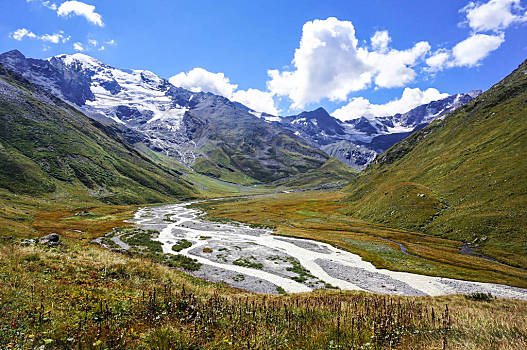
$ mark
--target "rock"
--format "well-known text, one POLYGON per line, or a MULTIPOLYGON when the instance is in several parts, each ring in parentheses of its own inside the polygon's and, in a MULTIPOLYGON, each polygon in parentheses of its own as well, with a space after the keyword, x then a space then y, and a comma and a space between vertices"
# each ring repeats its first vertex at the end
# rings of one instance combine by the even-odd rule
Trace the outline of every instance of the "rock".
POLYGON ((111 247, 110 252, 120 253, 125 255, 132 256, 132 253, 126 249, 122 248, 112 248, 111 247))
POLYGON ((23 239, 20 243, 20 245, 24 246, 28 246, 33 245, 37 243, 37 240, 35 239, 23 239))
POLYGON ((39 243, 50 246, 51 247, 55 247, 62 244, 62 242, 60 242, 60 238, 58 234, 54 233, 51 234, 46 236, 44 236, 38 239, 39 243))

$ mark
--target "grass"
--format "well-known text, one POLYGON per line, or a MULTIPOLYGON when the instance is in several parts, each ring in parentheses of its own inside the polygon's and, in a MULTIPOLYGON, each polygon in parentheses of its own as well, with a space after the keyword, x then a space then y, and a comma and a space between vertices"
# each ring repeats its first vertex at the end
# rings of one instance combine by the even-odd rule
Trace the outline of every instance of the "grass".
POLYGON ((254 262, 255 258, 251 256, 249 257, 241 257, 233 261, 232 263, 239 266, 257 269, 262 269, 264 264, 260 263, 254 262))
POLYGON ((62 248, 22 247, 11 243, 0 246, 0 348, 34 348, 42 345, 53 348, 236 349, 282 349, 359 348, 386 349, 396 347, 400 349, 441 348, 446 343, 448 349, 517 349, 525 346, 527 337, 527 302, 496 299, 485 302, 471 300, 461 296, 435 297, 390 297, 358 292, 324 291, 298 295, 264 296, 241 292, 223 285, 206 282, 141 257, 130 257, 68 239, 62 248))
POLYGON ((220 220, 233 220, 251 224, 265 225, 277 228, 275 234, 313 239, 329 243, 360 255, 364 259, 371 262, 378 267, 429 275, 506 284, 523 287, 527 287, 527 271, 478 257, 463 255, 459 250, 462 242, 419 233, 395 229, 347 216, 347 203, 341 201, 347 194, 340 192, 315 191, 309 192, 269 195, 254 198, 200 203, 195 206, 207 211, 208 217, 214 217, 220 220), (405 254, 396 243, 402 244, 407 250, 405 254))
POLYGON ((189 241, 185 239, 180 239, 182 240, 178 240, 172 247, 172 250, 176 252, 179 252, 184 249, 188 248, 192 246, 192 242, 189 241))
MULTIPOLYGON (((0 347, 34 348, 43 345, 53 348, 160 348, 233 349, 252 348, 329 348, 344 344, 353 344, 357 347, 390 348, 396 345, 401 349, 441 347, 446 340, 449 349, 515 349, 526 345, 527 328, 524 316, 527 310, 525 301, 495 299, 483 302, 460 296, 428 298, 382 297, 366 293, 327 291, 300 295, 262 296, 244 292, 190 277, 177 269, 195 270, 200 266, 192 259, 179 255, 162 256, 147 249, 136 249, 132 256, 112 252, 87 243, 92 239, 112 230, 114 235, 127 230, 134 234, 133 241, 140 245, 146 237, 157 234, 150 231, 134 232, 124 220, 133 217, 134 206, 110 206, 102 204, 48 203, 23 196, 13 195, 4 197, 1 209, 2 227, 9 227, 11 238, 0 239, 0 347), (65 244, 57 249, 34 246, 23 247, 16 244, 23 238, 40 236, 57 231, 65 244), (445 329, 441 320, 446 304, 449 308, 451 324, 445 329), (409 315, 406 320, 389 318, 400 314, 409 315), (384 300, 391 315, 385 315, 384 300), (75 215, 84 211, 95 215, 75 215), (14 220, 19 217, 27 217, 32 219, 14 220), (343 312, 339 319, 339 304, 343 312), (386 322, 394 324, 385 329, 386 322)), ((292 233, 306 236, 316 231, 328 234, 317 225, 346 225, 347 230, 332 232, 342 235, 334 240, 348 249, 369 249, 386 259, 398 248, 374 237, 366 238, 367 233, 381 234, 383 230, 413 237, 411 233, 379 227, 359 221, 355 222, 338 212, 343 204, 339 200, 341 194, 329 192, 304 192, 213 204, 216 211, 226 211, 224 205, 235 206, 247 216, 246 210, 256 208, 254 212, 264 223, 292 233), (347 242, 341 236, 356 240, 347 242), (336 216, 327 219, 329 212, 336 216)), ((405 261, 396 255, 392 263, 405 261)), ((328 235, 316 237, 323 240, 333 239, 328 235)))

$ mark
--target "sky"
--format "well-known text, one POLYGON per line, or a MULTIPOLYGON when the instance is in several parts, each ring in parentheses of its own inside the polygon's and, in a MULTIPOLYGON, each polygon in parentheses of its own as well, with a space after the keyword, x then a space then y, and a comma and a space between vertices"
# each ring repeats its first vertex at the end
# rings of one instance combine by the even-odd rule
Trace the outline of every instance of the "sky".
POLYGON ((212 92, 242 103, 255 110, 272 114, 289 115, 322 107, 339 119, 348 120, 363 116, 373 117, 405 112, 416 106, 454 94, 477 89, 486 90, 508 74, 527 58, 527 2, 520 0, 447 1, 387 0, 323 0, 255 0, 251 1, 183 0, 0 0, 0 52, 19 49, 26 57, 45 58, 60 54, 83 53, 117 68, 147 69, 177 85, 191 90, 212 92))

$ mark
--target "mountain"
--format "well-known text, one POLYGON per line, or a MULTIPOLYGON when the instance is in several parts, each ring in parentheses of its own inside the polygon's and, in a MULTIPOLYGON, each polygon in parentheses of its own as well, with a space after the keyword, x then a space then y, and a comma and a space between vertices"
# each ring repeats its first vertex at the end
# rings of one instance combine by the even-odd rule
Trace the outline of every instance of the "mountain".
POLYGON ((415 131, 421 129, 437 118, 442 118, 455 109, 469 102, 479 95, 482 91, 472 91, 465 94, 456 94, 443 99, 419 106, 403 114, 398 114, 391 116, 372 118, 361 117, 344 122, 329 115, 327 111, 321 108, 308 112, 303 112, 297 115, 273 118, 267 115, 262 116, 267 120, 280 124, 324 151, 329 155, 338 159, 358 170, 362 170, 380 154, 415 131))
POLYGON ((474 100, 457 109, 446 118, 438 119, 395 145, 378 157, 362 175, 345 188, 350 215, 394 227, 421 231, 428 234, 435 234, 481 246, 481 252, 505 262, 527 268, 527 176, 527 163, 526 159, 527 141, 527 60, 507 77, 474 100))
MULTIPOLYGON (((144 156, 127 143, 119 133, 117 128, 103 124, 86 116, 70 105, 0 64, 0 187, 14 193, 57 199, 80 201, 89 201, 94 199, 110 203, 122 204, 149 203, 197 197, 198 191, 194 186, 181 178, 181 173, 159 166, 144 156)), ((56 82, 67 86, 73 86, 72 81, 62 80, 56 82)))
POLYGON ((285 128, 257 117, 255 112, 240 104, 210 93, 195 93, 172 85, 166 80, 147 70, 123 70, 112 67, 84 54, 60 55, 44 60, 27 58, 18 51, 14 50, 0 55, 0 62, 57 96, 77 107, 90 117, 114 128, 129 142, 144 152, 168 156, 198 172, 227 181, 245 184, 261 182, 265 183, 293 176, 322 166, 329 158, 326 154, 285 128))

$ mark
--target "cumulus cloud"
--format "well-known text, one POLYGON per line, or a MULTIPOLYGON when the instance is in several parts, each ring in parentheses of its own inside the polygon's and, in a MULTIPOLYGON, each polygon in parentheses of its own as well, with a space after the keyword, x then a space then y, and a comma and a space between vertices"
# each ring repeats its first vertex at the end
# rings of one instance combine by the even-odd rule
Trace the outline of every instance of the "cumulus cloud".
POLYGON ((259 112, 263 112, 274 115, 278 115, 278 111, 273 98, 273 94, 269 92, 266 92, 256 89, 251 88, 247 90, 239 90, 233 93, 232 100, 239 102, 252 109, 259 112))
POLYGON ((63 35, 58 33, 53 33, 55 34, 45 34, 40 37, 41 40, 43 41, 50 42, 54 44, 58 44, 61 40, 63 37, 63 35))
POLYGON ((95 25, 100 27, 105 26, 103 22, 102 17, 99 13, 95 12, 95 6, 91 5, 78 1, 66 1, 59 6, 57 10, 57 15, 64 17, 72 15, 82 16, 91 23, 95 25))
POLYGON ((26 0, 27 3, 30 3, 37 2, 46 7, 52 10, 57 10, 57 5, 54 3, 50 1, 36 0, 26 0))
POLYGON ((387 116, 393 115, 399 113, 404 113, 420 105, 424 104, 447 97, 448 93, 440 93, 437 89, 431 88, 424 90, 417 88, 405 88, 402 94, 401 98, 392 100, 385 104, 373 104, 367 99, 362 97, 358 97, 350 99, 349 103, 333 112, 331 115, 342 120, 349 120, 359 118, 363 116, 369 118, 387 116))
POLYGON ((339 20, 332 17, 325 20, 317 20, 306 22, 303 27, 300 44, 295 52, 293 62, 294 70, 285 71, 273 70, 267 71, 270 78, 267 84, 270 91, 276 95, 287 96, 293 101, 292 108, 301 108, 310 103, 317 102, 324 98, 334 101, 345 101, 350 92, 361 90, 371 86, 372 82, 379 87, 400 87, 413 80, 416 74, 414 68, 417 63, 430 49, 430 45, 426 42, 420 42, 410 49, 401 51, 394 49, 389 49, 388 45, 391 40, 387 32, 377 32, 372 38, 372 52, 366 47, 359 47, 352 22, 339 20))
POLYGON ((454 60, 452 64, 456 66, 463 66, 472 67, 477 65, 493 51, 500 47, 504 40, 504 34, 497 35, 475 34, 455 45, 451 52, 454 60))
POLYGON ((491 0, 486 3, 479 3, 471 2, 460 11, 466 14, 466 17, 469 27, 476 32, 493 31, 502 31, 512 24, 527 21, 527 14, 520 4, 520 0, 491 0))
POLYGON ((209 92, 227 97, 230 97, 237 87, 237 84, 231 84, 229 79, 222 73, 213 73, 201 68, 195 68, 187 73, 183 72, 173 76, 169 79, 170 83, 178 87, 184 88, 194 92, 209 92))
POLYGON ((433 55, 426 59, 426 63, 428 66, 427 70, 430 71, 437 71, 441 70, 446 67, 449 60, 451 56, 449 51, 447 50, 438 50, 438 51, 433 54, 433 55))
POLYGON ((37 36, 31 31, 25 28, 20 28, 9 34, 9 37, 15 40, 20 41, 25 37, 32 38, 36 38, 37 36))
POLYGON ((367 58, 369 64, 373 66, 376 72, 375 82, 376 86, 386 88, 399 87, 413 81, 416 77, 416 73, 414 69, 414 64, 426 55, 430 50, 430 45, 426 42, 418 42, 413 48, 406 50, 399 51, 393 49, 386 53, 374 52, 368 53, 367 58))
POLYGON ((491 0, 485 3, 479 3, 471 2, 459 11, 466 14, 466 22, 473 31, 469 37, 458 43, 451 49, 442 49, 437 51, 430 57, 426 61, 428 67, 424 69, 431 72, 441 71, 446 68, 459 67, 472 67, 480 65, 482 60, 486 58, 491 52, 499 48, 505 40, 504 30, 512 24, 527 21, 527 13, 520 5, 520 0, 491 0), (484 34, 480 32, 495 32, 491 34, 484 34))
POLYGON ((86 50, 85 49, 82 43, 78 42, 75 42, 73 45, 74 50, 82 52, 86 50))
POLYGON ((247 90, 237 90, 238 85, 231 83, 229 78, 225 77, 224 73, 213 73, 201 68, 195 68, 186 73, 182 72, 177 74, 169 78, 170 83, 175 86, 184 88, 194 92, 209 92, 223 96, 234 101, 239 102, 256 111, 263 112, 276 115, 278 112, 275 105, 272 93, 251 88, 247 90))
POLYGON ((57 44, 60 42, 64 43, 68 41, 71 37, 65 35, 63 31, 61 31, 58 33, 38 35, 29 30, 25 28, 21 28, 9 34, 9 37, 15 40, 22 41, 24 38, 35 39, 50 43, 57 44))
POLYGON ((391 37, 389 35, 388 31, 384 30, 385 31, 378 31, 373 35, 371 39, 371 43, 373 50, 380 52, 385 52, 388 50, 388 46, 391 41, 391 37))

